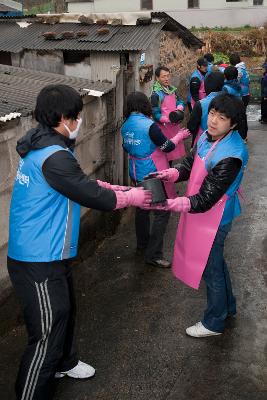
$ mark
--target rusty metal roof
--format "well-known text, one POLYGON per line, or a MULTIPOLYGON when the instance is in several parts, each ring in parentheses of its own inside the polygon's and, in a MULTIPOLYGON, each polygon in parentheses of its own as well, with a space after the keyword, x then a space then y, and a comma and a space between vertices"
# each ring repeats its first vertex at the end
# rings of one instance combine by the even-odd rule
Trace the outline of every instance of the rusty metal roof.
POLYGON ((23 116, 30 115, 34 109, 37 96, 41 89, 48 84, 65 84, 70 86, 77 90, 83 97, 88 93, 88 89, 101 92, 106 93, 112 90, 113 86, 111 83, 99 82, 93 82, 85 79, 50 73, 8 66, 0 64, 0 118, 11 115, 10 119, 17 118, 11 114, 14 113, 18 113, 23 116))

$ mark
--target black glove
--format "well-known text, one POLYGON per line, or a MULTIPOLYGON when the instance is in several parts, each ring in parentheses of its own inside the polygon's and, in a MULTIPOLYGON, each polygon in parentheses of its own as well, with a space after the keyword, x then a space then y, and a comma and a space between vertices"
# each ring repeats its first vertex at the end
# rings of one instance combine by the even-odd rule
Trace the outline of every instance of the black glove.
POLYGON ((170 112, 169 117, 170 122, 173 123, 177 123, 183 120, 184 118, 184 112, 180 110, 176 110, 178 111, 174 111, 170 112))

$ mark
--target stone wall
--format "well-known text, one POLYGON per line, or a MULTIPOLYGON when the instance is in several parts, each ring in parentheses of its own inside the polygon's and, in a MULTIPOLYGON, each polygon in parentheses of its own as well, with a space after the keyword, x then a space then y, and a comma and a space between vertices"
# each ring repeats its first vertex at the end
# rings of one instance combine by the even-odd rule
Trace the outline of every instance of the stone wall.
MULTIPOLYGON (((122 99, 122 76, 118 76, 118 88, 114 89, 100 98, 94 98, 87 96, 84 98, 83 121, 80 135, 78 136, 76 150, 77 157, 82 167, 89 176, 105 180, 123 183, 123 155, 119 130, 122 119, 122 104, 120 99, 122 99), (115 97, 118 99, 115 105, 115 97)), ((0 246, 0 300, 5 299, 10 290, 10 283, 6 268, 6 261, 8 234, 8 225, 10 200, 19 157, 16 151, 16 142, 28 130, 36 125, 36 121, 31 117, 24 117, 19 119, 13 120, 1 127, 0 134, 0 216, 1 225, 0 246)), ((82 233, 82 240, 88 240, 87 245, 88 251, 92 249, 92 243, 100 237, 111 232, 113 227, 118 219, 118 213, 103 213, 91 210, 83 209, 81 229, 82 233)))

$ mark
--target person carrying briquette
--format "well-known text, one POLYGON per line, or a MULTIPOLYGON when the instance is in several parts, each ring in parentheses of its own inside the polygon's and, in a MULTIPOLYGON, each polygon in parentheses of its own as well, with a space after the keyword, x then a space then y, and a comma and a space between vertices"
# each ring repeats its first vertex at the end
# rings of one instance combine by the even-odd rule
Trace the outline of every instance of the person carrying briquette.
POLYGON ((206 97, 206 94, 204 84, 204 80, 207 73, 208 66, 208 62, 204 57, 197 59, 197 67, 193 72, 190 79, 189 86, 188 103, 192 104, 191 105, 191 109, 190 112, 192 111, 196 102, 206 97))
MULTIPOLYGON (((152 115, 155 122, 157 122, 162 132, 168 139, 172 139, 176 134, 180 128, 179 123, 184 119, 184 102, 179 97, 177 88, 171 85, 170 84, 171 75, 169 69, 164 66, 160 66, 155 71, 155 80, 153 84, 152 91, 150 99, 152 107, 152 115)), ((177 160, 186 154, 183 141, 180 141, 173 150, 167 154, 168 161, 177 160)))
POLYGON ((248 154, 247 149, 237 130, 238 116, 237 98, 228 94, 220 94, 213 99, 209 106, 208 129, 202 135, 190 155, 175 167, 152 174, 166 182, 179 182, 189 180, 185 196, 167 200, 166 205, 156 206, 152 205, 149 209, 153 208, 181 213, 174 249, 172 265, 174 276, 191 287, 197 289, 203 276, 207 289, 207 306, 201 321, 186 329, 187 335, 195 337, 204 337, 223 334, 226 318, 236 314, 236 300, 233 293, 230 276, 224 257, 224 244, 226 236, 230 232, 233 220, 241 213, 241 209, 238 194, 244 172, 248 162, 248 154))
MULTIPOLYGON (((152 118, 152 110, 150 102, 146 95, 140 92, 133 92, 127 96, 126 105, 126 118, 122 126, 121 131, 123 142, 123 147, 129 156, 129 173, 132 183, 137 186, 149 173, 170 167, 167 156, 170 152, 173 152, 175 148, 182 140, 190 135, 189 131, 177 128, 176 135, 170 140, 163 134, 158 125, 152 118)), ((152 226, 151 225, 151 212, 140 208, 136 208, 135 221, 137 248, 137 254, 144 255, 146 263, 162 268, 166 268, 170 267, 170 262, 163 257, 163 241, 170 214, 163 211, 155 211, 152 226)), ((174 184, 165 182, 165 188, 168 199, 176 197, 176 192, 174 184)))
POLYGON ((57 84, 44 87, 38 95, 34 114, 39 126, 30 130, 18 142, 16 148, 20 158, 11 198, 7 265, 10 278, 22 305, 29 340, 21 360, 16 382, 16 398, 26 400, 51 400, 54 394, 54 378, 62 378, 66 376, 77 379, 91 378, 95 373, 95 368, 79 360, 76 350, 74 335, 75 317, 75 297, 70 260, 77 255, 80 218, 80 206, 106 211, 110 211, 130 206, 146 206, 152 201, 152 195, 149 191, 110 184, 99 180, 92 180, 83 172, 74 154, 75 141, 82 123, 81 113, 83 106, 81 96, 70 86, 57 84))
POLYGON ((267 58, 262 66, 263 70, 263 75, 261 81, 261 117, 260 122, 263 124, 267 124, 267 58))
POLYGON ((248 72, 245 64, 241 59, 238 53, 234 53, 229 56, 229 60, 230 64, 231 65, 236 67, 238 71, 238 79, 241 86, 242 98, 242 100, 246 108, 247 108, 250 98, 250 81, 249 74, 248 72))
POLYGON ((198 140, 201 135, 207 128, 208 115, 208 111, 209 105, 215 96, 216 97, 221 92, 224 82, 224 75, 220 72, 212 72, 207 75, 204 81, 204 85, 207 96, 203 99, 196 102, 187 124, 187 128, 192 134, 192 148, 198 140))

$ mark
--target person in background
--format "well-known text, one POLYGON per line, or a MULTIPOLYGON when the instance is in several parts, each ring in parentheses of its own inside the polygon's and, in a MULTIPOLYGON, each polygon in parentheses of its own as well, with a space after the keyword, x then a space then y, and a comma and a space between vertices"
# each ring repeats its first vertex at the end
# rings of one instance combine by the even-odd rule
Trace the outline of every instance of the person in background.
POLYGON ((238 99, 230 94, 220 94, 213 99, 209 106, 208 125, 208 130, 203 133, 193 150, 182 162, 175 167, 153 174, 164 181, 171 182, 189 181, 185 196, 167 200, 167 204, 160 206, 151 205, 150 209, 152 208, 181 213, 174 248, 174 253, 172 265, 175 277, 193 288, 198 289, 202 276, 202 274, 207 288, 207 306, 202 319, 194 325, 186 329, 187 335, 199 338, 218 335, 224 332, 226 318, 236 315, 236 300, 232 290, 230 275, 224 257, 224 242, 231 229, 233 219, 241 214, 241 210, 238 193, 248 161, 248 154, 247 149, 236 128, 239 119, 237 103, 238 99))
MULTIPOLYGON (((170 70, 164 66, 159 66, 155 72, 155 80, 153 84, 151 96, 150 100, 152 108, 152 114, 154 121, 158 123, 159 128, 166 137, 171 140, 180 129, 180 123, 184 117, 184 102, 179 97, 177 88, 170 84, 171 75, 170 74, 170 70)), ((176 160, 185 155, 185 149, 183 141, 180 141, 177 145, 174 150, 168 153, 167 157, 169 161, 176 160)))
POLYGON ((249 74, 246 67, 244 62, 241 61, 240 56, 236 53, 234 53, 230 55, 229 59, 230 65, 234 66, 237 68, 238 72, 238 79, 240 83, 242 92, 242 99, 245 106, 247 108, 250 98, 250 83, 249 74))
POLYGON ((241 85, 238 79, 238 71, 236 67, 233 66, 229 66, 225 68, 224 73, 225 80, 223 88, 223 92, 224 91, 237 97, 242 97, 242 92, 241 85))
POLYGON ((207 74, 211 73, 213 71, 214 61, 214 57, 212 53, 206 53, 204 56, 204 58, 208 61, 207 74))
MULTIPOLYGON (((121 131, 123 142, 123 147, 129 156, 129 175, 134 185, 138 185, 150 173, 169 166, 167 155, 175 150, 175 147, 185 138, 191 133, 184 129, 176 131, 176 135, 170 139, 165 136, 160 129, 158 124, 153 121, 152 116, 152 109, 148 98, 142 92, 135 92, 128 95, 127 100, 126 119, 122 126, 121 131)), ((163 241, 170 214, 163 211, 155 211, 152 226, 151 225, 151 212, 140 208, 136 208, 135 222, 137 246, 137 254, 144 254, 146 263, 162 268, 166 268, 170 267, 170 262, 163 257, 163 241)), ((176 191, 173 183, 166 183, 165 188, 168 198, 172 198, 176 197, 176 191)))
POLYGON ((262 66, 263 70, 263 75, 261 81, 261 117, 260 122, 263 124, 267 124, 267 58, 262 66))
POLYGON ((110 184, 99 180, 91 180, 82 170, 74 154, 75 141, 82 123, 81 112, 84 105, 80 96, 72 87, 58 84, 45 86, 38 95, 35 111, 35 117, 39 124, 19 140, 16 148, 20 158, 11 199, 7 266, 11 281, 23 307, 25 321, 29 339, 21 361, 16 382, 16 393, 17 399, 49 400, 53 398, 54 390, 54 377, 61 378, 65 376, 78 379, 91 378, 95 373, 95 368, 79 360, 76 350, 74 337, 75 315, 75 298, 70 261, 77 255, 80 218, 80 206, 106 211, 110 211, 130 206, 145 206, 151 202, 152 194, 148 191, 110 184))
POLYGON ((208 111, 209 105, 213 99, 215 97, 221 92, 224 82, 224 75, 220 72, 212 72, 206 76, 204 81, 205 91, 207 95, 205 98, 196 102, 187 125, 187 127, 192 134, 192 147, 196 144, 200 136, 207 128, 208 115, 208 111))
POLYGON ((208 61, 204 58, 199 58, 197 61, 197 66, 196 70, 192 73, 189 84, 189 89, 188 102, 190 102, 191 106, 191 112, 196 102, 206 97, 206 94, 204 84, 204 80, 207 73, 208 65, 208 61))

